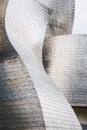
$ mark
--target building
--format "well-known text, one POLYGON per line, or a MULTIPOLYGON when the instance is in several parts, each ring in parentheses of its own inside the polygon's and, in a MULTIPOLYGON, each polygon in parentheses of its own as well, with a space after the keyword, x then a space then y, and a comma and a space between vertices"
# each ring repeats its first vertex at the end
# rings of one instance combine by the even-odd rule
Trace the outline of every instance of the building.
MULTIPOLYGON (((81 128, 78 120, 79 118, 82 125, 85 126, 87 125, 81 122, 81 121, 85 121, 83 113, 83 119, 79 112, 81 111, 85 113, 85 108, 80 109, 79 105, 75 107, 73 112, 73 110, 68 102, 65 98, 69 99, 71 94, 70 95, 69 90, 64 91, 69 94, 64 96, 59 89, 54 83, 55 79, 54 77, 54 82, 48 77, 44 70, 42 63, 42 54, 43 40, 45 40, 44 48, 48 48, 48 52, 44 51, 44 57, 43 61, 45 62, 45 68, 47 72, 50 77, 54 74, 50 75, 46 69, 53 69, 49 66, 46 66, 49 64, 49 59, 47 56, 47 62, 46 59, 47 53, 54 54, 50 52, 51 42, 48 47, 49 39, 61 35, 70 34, 72 33, 72 29, 74 16, 74 12, 75 4, 73 0, 50 0, 46 1, 42 0, 37 1, 33 0, 25 0, 27 1, 21 0, 1 0, 0 7, 0 48, 0 130, 31 130, 65 130, 63 129, 70 130, 81 130, 81 128), (77 118, 74 112, 75 110, 78 117, 78 119, 77 118)), ((73 36, 63 36, 70 40, 73 39, 73 36)), ((74 39, 75 43, 76 41, 75 37, 74 39)), ((53 45, 56 42, 52 42, 53 45)), ((80 45, 80 42, 76 43, 80 45)), ((54 51, 56 52, 56 48, 54 51)), ((78 91, 78 95, 80 96, 78 91)), ((52 67, 55 69, 57 68, 52 67)), ((85 41, 87 40, 82 40, 85 41)))
POLYGON ((68 35, 54 36, 48 39, 48 40, 44 45, 44 50, 43 61, 45 68, 45 69, 49 76, 54 81, 57 86, 59 86, 62 91, 69 102, 73 108, 84 130, 86 130, 87 128, 87 100, 86 102, 87 96, 87 35, 83 34, 81 35, 68 35))

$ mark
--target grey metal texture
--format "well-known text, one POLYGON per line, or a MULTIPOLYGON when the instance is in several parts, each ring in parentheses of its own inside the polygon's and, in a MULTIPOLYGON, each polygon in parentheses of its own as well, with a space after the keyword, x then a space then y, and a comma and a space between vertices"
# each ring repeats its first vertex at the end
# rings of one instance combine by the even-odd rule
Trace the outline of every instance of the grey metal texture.
POLYGON ((87 106, 87 35, 83 34, 84 35, 65 35, 53 37, 46 42, 44 46, 43 62, 47 73, 48 73, 49 77, 51 77, 55 83, 55 84, 59 86, 61 90, 64 94, 72 106, 87 106))
MULTIPOLYGON (((44 70, 42 62, 42 52, 43 42, 45 35, 47 27, 52 10, 49 6, 44 5, 43 3, 36 0, 25 0, 27 1, 21 0, 9 0, 8 6, 7 8, 5 21, 7 33, 12 45, 16 50, 21 58, 26 67, 28 72, 31 77, 35 89, 40 102, 41 108, 42 111, 45 124, 45 129, 48 130, 81 130, 81 127, 77 118, 74 112, 66 99, 58 88, 52 81, 48 76, 44 70)), ((25 128, 28 130, 36 130, 33 126, 33 122, 32 122, 30 127, 28 126, 25 128)), ((29 118, 27 114, 27 111, 24 109, 24 113, 26 113, 26 114, 25 118, 29 118)), ((52 1, 50 0, 50 4, 48 5, 51 5, 57 1, 52 1)), ((23 123, 22 127, 26 126, 26 122, 21 122, 23 123)), ((38 127, 37 130, 42 130, 42 129, 38 127)), ((28 103, 25 108, 29 106, 28 103)), ((18 110, 21 111, 21 110, 22 109, 18 110)), ((21 125, 20 128, 21 130, 21 125)))
POLYGON ((27 70, 22 61, 17 53, 11 45, 8 39, 7 35, 5 31, 5 14, 8 1, 9 0, 0 0, 0 130, 27 130, 25 129, 32 130, 30 129, 34 130, 38 129, 39 130, 45 130, 45 124, 43 115, 39 99, 37 93, 35 89, 32 81, 27 71, 27 70))
POLYGON ((72 33, 73 23, 74 19, 75 5, 75 1, 73 0, 56 0, 54 3, 54 0, 52 1, 52 5, 50 4, 50 0, 40 0, 45 4, 53 10, 53 12, 50 18, 50 19, 46 33, 45 39, 46 38, 59 35, 70 34, 72 33))

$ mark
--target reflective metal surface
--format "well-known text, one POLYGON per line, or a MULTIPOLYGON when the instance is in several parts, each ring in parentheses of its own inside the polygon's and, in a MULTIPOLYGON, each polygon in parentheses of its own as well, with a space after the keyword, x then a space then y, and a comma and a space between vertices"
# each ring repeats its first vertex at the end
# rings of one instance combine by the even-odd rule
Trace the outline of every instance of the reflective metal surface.
MULTIPOLYGON (((21 0, 9 0, 8 7, 6 13, 6 20, 5 18, 6 25, 6 29, 7 33, 12 45, 16 50, 20 56, 26 67, 28 72, 29 73, 31 77, 38 97, 40 101, 40 104, 42 109, 45 125, 45 129, 48 130, 65 130, 63 129, 70 130, 81 130, 81 128, 77 118, 69 104, 61 92, 58 88, 47 75, 44 70, 43 68, 42 61, 42 50, 43 42, 45 35, 50 16, 52 12, 51 8, 50 7, 45 5, 41 2, 40 2, 33 0, 25 0, 27 1, 21 0)), ((25 128, 31 130, 32 129, 34 130, 33 123, 30 124, 32 125, 25 128)), ((49 5, 53 4, 53 0, 52 2, 51 0, 49 5)), ((24 126, 26 126, 26 122, 25 124, 23 123, 24 126)), ((57 2, 55 1, 54 1, 55 4, 57 2)), ((25 113, 25 108, 24 111, 25 113)))
POLYGON ((72 106, 87 106, 87 35, 83 34, 84 35, 66 35, 53 37, 46 42, 44 46, 44 54, 43 56, 44 64, 46 71, 48 74, 52 79, 55 83, 57 85, 58 85, 66 97, 69 101, 72 106))
POLYGON ((75 5, 75 1, 73 0, 58 0, 54 1, 56 2, 52 1, 52 5, 50 4, 48 3, 50 3, 49 0, 45 1, 45 0, 42 1, 53 10, 52 14, 50 18, 49 24, 46 32, 46 36, 45 36, 46 38, 59 35, 67 34, 71 34, 72 32, 74 17, 75 5))
POLYGON ((20 58, 20 57, 12 46, 7 36, 5 29, 5 15, 6 9, 8 2, 8 0, 1 0, 0 3, 0 130, 27 130, 25 129, 31 130, 31 128, 34 130, 36 129, 45 130, 45 124, 42 110, 38 96, 31 79, 24 64, 20 58))

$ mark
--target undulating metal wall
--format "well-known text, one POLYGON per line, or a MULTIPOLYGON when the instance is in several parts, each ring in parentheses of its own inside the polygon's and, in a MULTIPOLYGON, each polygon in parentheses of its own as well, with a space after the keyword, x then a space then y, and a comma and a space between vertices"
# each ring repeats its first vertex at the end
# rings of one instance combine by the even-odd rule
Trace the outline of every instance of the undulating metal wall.
MULTIPOLYGON (((42 52, 43 42, 45 35, 50 16, 53 10, 52 11, 51 5, 55 4, 56 6, 56 0, 48 2, 48 6, 47 6, 42 2, 37 1, 33 0, 25 0, 27 1, 21 0, 9 0, 8 7, 6 12, 6 16, 5 20, 6 24, 6 29, 7 33, 12 45, 16 50, 20 56, 26 67, 28 72, 29 73, 31 77, 38 97, 40 101, 40 104, 42 109, 45 125, 45 129, 48 130, 74 130, 81 130, 81 128, 77 118, 75 114, 67 101, 61 92, 58 88, 47 75, 44 70, 43 68, 42 61, 42 52)), ((31 127, 27 127, 25 128, 30 130, 30 129, 34 130, 35 129, 32 125, 31 123, 31 127)), ((38 127, 37 129, 43 130, 38 127)), ((26 124, 23 125, 26 126, 26 124)), ((24 111, 25 113, 25 108, 24 111)))
POLYGON ((24 64, 20 58, 20 57, 14 49, 8 39, 7 35, 5 31, 5 13, 8 1, 9 0, 0 0, 0 130, 32 130, 30 129, 37 130, 35 129, 41 130, 45 130, 45 124, 43 115, 39 99, 37 93, 35 89, 32 81, 30 77, 24 64))
POLYGON ((83 108, 85 107, 85 112, 87 109, 87 100, 86 102, 87 95, 86 70, 87 70, 86 66, 86 62, 87 58, 86 59, 87 47, 87 36, 85 35, 70 36, 72 35, 65 36, 55 37, 52 36, 56 36, 70 34, 72 33, 73 22, 74 16, 75 4, 74 0, 71 0, 67 1, 61 1, 62 4, 61 4, 60 8, 57 13, 58 14, 61 16, 59 17, 57 22, 56 19, 50 19, 49 25, 47 30, 44 42, 43 53, 43 61, 44 67, 46 71, 50 78, 54 81, 56 85, 58 85, 61 90, 64 94, 75 111, 75 109, 74 109, 77 105, 79 108, 75 112, 78 116, 78 118, 82 126, 82 128, 86 130, 87 128, 87 121, 86 116, 84 111, 81 112, 81 114, 79 112, 80 106, 83 108), (83 115, 83 120, 85 123, 85 124, 80 120, 82 119, 80 115, 83 115), (63 9, 62 11, 60 10, 63 9), (63 16, 62 14, 63 12, 63 16), (66 21, 66 25, 65 23, 66 21), (72 69, 73 67, 73 71, 72 69))

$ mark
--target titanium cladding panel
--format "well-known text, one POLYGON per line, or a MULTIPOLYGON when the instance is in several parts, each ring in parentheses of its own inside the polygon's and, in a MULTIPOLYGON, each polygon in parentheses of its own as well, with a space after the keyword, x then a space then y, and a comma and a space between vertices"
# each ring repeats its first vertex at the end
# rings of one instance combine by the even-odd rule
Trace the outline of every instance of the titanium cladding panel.
POLYGON ((45 130, 45 124, 43 116, 43 114, 39 99, 37 93, 35 89, 32 81, 30 77, 24 64, 17 53, 11 45, 8 39, 7 35, 5 31, 5 20, 4 22, 6 8, 8 1, 9 0, 3 0, 1 1, 0 2, 0 130, 26 130, 24 129, 32 130, 30 129, 34 130, 36 129, 45 130))
POLYGON ((87 106, 87 35, 62 35, 64 36, 59 36, 53 37, 46 42, 44 46, 43 62, 44 64, 45 69, 48 74, 52 79, 55 83, 55 84, 59 86, 61 90, 69 101, 72 106, 87 106))
MULTIPOLYGON (((44 71, 42 63, 42 50, 43 42, 45 35, 50 16, 51 16, 51 6, 53 1, 50 1, 50 6, 47 6, 40 2, 33 0, 25 0, 27 1, 21 0, 9 0, 8 6, 7 8, 5 21, 6 25, 6 29, 9 39, 10 40, 12 45, 16 50, 21 58, 27 70, 27 71, 30 75, 40 103, 43 116, 44 120, 44 124, 40 125, 42 128, 45 123, 45 130, 65 130, 63 129, 70 130, 81 130, 81 128, 77 118, 75 114, 67 101, 61 92, 58 88, 51 80, 44 71)), ((29 127, 23 119, 23 129, 26 129, 31 130, 29 129, 35 130, 34 124, 31 123, 29 127)), ((25 108, 21 111, 23 112, 24 110, 24 115, 27 114, 26 107, 24 104, 25 108)), ((43 130, 37 126, 38 127, 37 129, 43 130)), ((54 0, 54 4, 56 1, 54 0)), ((27 104, 28 106, 29 108, 29 104, 27 104)), ((21 129, 21 125, 19 128, 21 129)), ((27 93, 26 90, 25 93, 27 93)))
MULTIPOLYGON (((46 38, 48 37, 60 35, 67 34, 71 34, 72 32, 73 23, 74 19, 75 3, 75 1, 73 0, 57 0, 54 2, 53 0, 51 7, 50 7, 53 11, 52 15, 51 15, 49 23, 46 34, 46 38)), ((44 0, 45 5, 46 3, 46 1, 44 0)), ((48 5, 49 7, 49 4, 48 5)))

